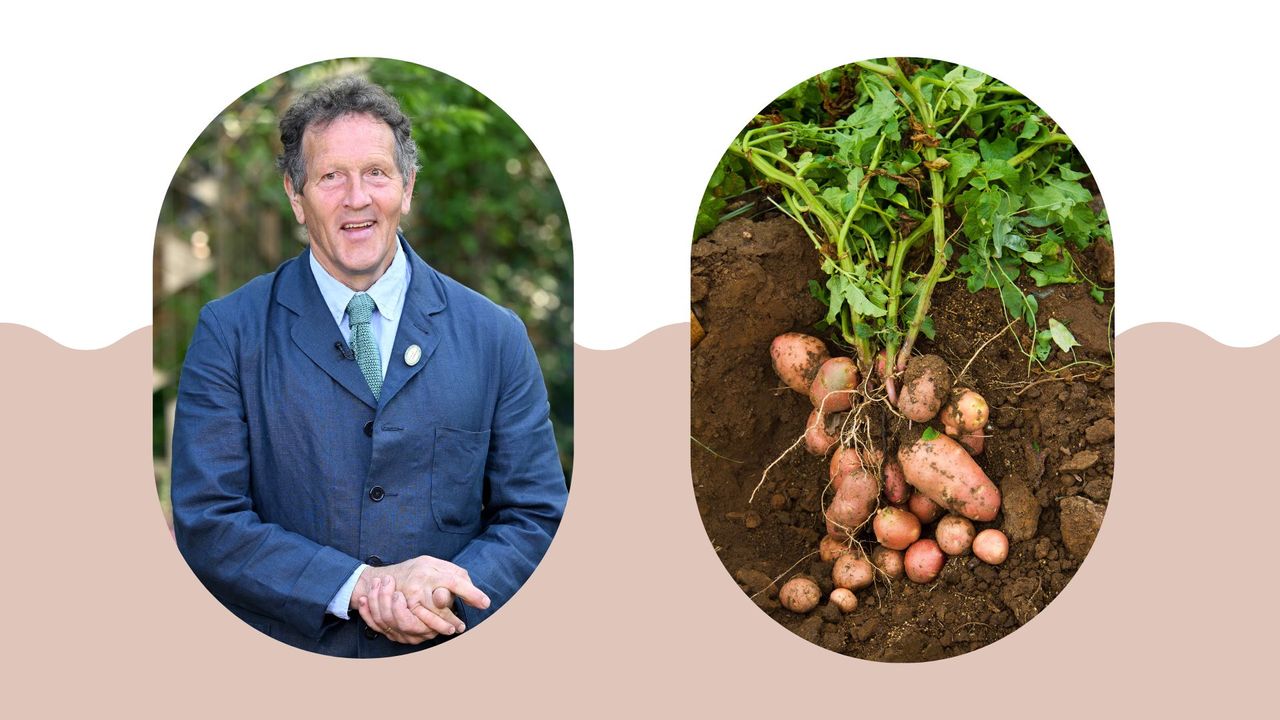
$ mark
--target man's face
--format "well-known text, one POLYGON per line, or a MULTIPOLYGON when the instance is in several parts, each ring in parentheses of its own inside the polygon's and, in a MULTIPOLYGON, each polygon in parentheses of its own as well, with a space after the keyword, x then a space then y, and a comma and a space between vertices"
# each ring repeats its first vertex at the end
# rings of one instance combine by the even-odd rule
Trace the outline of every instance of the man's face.
POLYGON ((306 225, 312 251, 319 263, 335 278, 352 289, 367 290, 391 264, 396 250, 396 233, 401 215, 409 211, 414 177, 405 182, 395 162, 395 142, 392 130, 386 123, 369 115, 357 114, 340 117, 322 128, 308 127, 303 134, 302 149, 306 170, 306 185, 298 193, 286 175, 285 186, 297 221, 306 225))

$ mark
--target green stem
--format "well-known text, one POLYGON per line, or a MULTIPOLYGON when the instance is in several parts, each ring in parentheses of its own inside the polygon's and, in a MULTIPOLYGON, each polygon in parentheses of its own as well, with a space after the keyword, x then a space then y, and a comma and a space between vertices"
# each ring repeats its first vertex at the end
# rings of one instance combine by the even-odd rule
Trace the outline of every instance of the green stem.
POLYGON ((1064 134, 1058 133, 1048 135, 1043 141, 1036 143, 1014 156, 1009 160, 1009 164, 1015 167, 1028 159, 1041 149, 1051 144, 1068 144, 1071 142, 1069 137, 1064 134))

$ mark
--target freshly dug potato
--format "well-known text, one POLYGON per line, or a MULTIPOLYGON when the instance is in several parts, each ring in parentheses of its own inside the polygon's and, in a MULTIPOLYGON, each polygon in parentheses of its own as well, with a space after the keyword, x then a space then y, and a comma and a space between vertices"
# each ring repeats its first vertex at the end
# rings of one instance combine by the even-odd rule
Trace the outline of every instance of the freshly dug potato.
POLYGON ((904 550, 917 540, 921 533, 921 524, 918 518, 910 512, 905 512, 897 508, 890 506, 878 511, 873 521, 873 530, 878 542, 885 547, 894 550, 904 550))
POLYGON ((789 387, 799 393, 807 395, 819 368, 830 357, 823 342, 818 338, 800 333, 786 333, 775 338, 772 343, 770 351, 774 370, 782 381, 789 387))
POLYGON ((912 441, 912 435, 905 435, 897 453, 907 481, 919 492, 951 511, 978 522, 994 520, 1000 508, 1000 492, 964 448, 948 436, 927 429, 912 441))
POLYGON ((783 585, 779 592, 779 599, 783 607, 797 613, 807 613, 813 610, 818 605, 821 595, 821 591, 817 583, 811 578, 804 576, 796 576, 783 585))
POLYGON ((833 583, 837 586, 856 591, 872 584, 874 580, 874 568, 868 560, 850 554, 846 554, 836 559, 832 573, 833 583))
POLYGON ((850 474, 864 468, 874 470, 883 467, 883 453, 877 449, 868 450, 865 457, 852 447, 842 446, 837 448, 832 457, 829 468, 830 477, 833 485, 838 489, 844 478, 850 474))
POLYGON ((837 491, 848 476, 863 469, 869 464, 868 472, 881 466, 882 454, 877 450, 871 450, 865 460, 854 448, 842 446, 838 448, 833 455, 829 468, 830 478, 833 486, 837 491))
POLYGON ((862 526, 871 515, 880 491, 876 478, 864 469, 860 469, 844 477, 825 512, 828 534, 840 538, 862 526))
POLYGON ((853 391, 859 386, 859 372, 853 360, 847 357, 833 357, 822 363, 810 386, 809 397, 814 407, 828 413, 840 412, 852 409, 853 391))
POLYGON ((897 402, 898 409, 909 419, 916 422, 926 422, 934 418, 948 398, 951 388, 951 374, 944 360, 934 354, 911 358, 904 372, 902 389, 897 402))
POLYGON ((833 562, 840 557, 851 552, 851 548, 845 544, 833 537, 828 535, 823 537, 820 541, 819 546, 819 552, 821 560, 825 562, 833 562))
POLYGON ((999 530, 992 527, 981 532, 974 538, 972 546, 974 555, 984 562, 993 565, 1000 565, 1007 559, 1009 548, 1008 538, 999 530))
POLYGON ((931 539, 921 539, 912 544, 906 551, 904 555, 905 572, 908 578, 914 582, 923 584, 931 582, 938 577, 945 562, 945 556, 935 541, 931 539))
POLYGON ((830 593, 830 602, 838 608, 842 613, 847 614, 852 612, 857 608, 858 602, 856 595, 849 589, 842 587, 837 587, 830 593))
POLYGON ((977 456, 981 454, 985 447, 985 439, 984 430, 981 429, 971 434, 962 434, 957 436, 953 436, 970 455, 977 456))
POLYGON ((913 492, 907 502, 907 508, 923 525, 934 521, 943 514, 943 508, 926 496, 918 492, 913 492))
POLYGON ((949 400, 940 411, 938 418, 946 427, 956 429, 959 435, 966 435, 980 431, 987 423, 989 415, 989 408, 984 398, 972 389, 960 387, 952 389, 949 400))
POLYGON ((806 423, 805 442, 806 450, 810 453, 817 456, 824 456, 832 450, 839 442, 840 427, 848 413, 829 413, 824 416, 815 409, 810 415, 806 423))
POLYGON ((896 459, 891 459, 883 465, 884 483, 884 495, 891 504, 898 505, 908 500, 911 493, 911 488, 906 482, 901 466, 896 459))
POLYGON ((940 519, 935 530, 935 538, 939 546, 946 554, 954 556, 962 555, 968 552, 974 540, 976 532, 972 522, 960 515, 950 514, 940 519))
POLYGON ((873 565, 890 578, 896 579, 902 577, 904 570, 904 560, 902 552, 879 546, 872 551, 871 560, 873 565))

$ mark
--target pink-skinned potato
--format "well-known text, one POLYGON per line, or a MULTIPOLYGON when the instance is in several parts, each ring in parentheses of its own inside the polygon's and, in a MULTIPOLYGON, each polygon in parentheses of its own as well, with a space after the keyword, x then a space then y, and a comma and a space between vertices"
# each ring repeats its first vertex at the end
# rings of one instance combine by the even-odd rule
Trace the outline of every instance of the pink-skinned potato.
POLYGON ((836 587, 832 591, 829 597, 830 603, 839 609, 844 615, 852 612, 857 608, 858 602, 856 595, 851 590, 841 587, 836 587))
POLYGON ((864 459, 860 453, 852 447, 842 446, 836 450, 832 457, 829 468, 829 475, 833 486, 837 491, 848 476, 869 466, 868 470, 881 466, 883 455, 877 450, 872 450, 867 453, 868 457, 864 459))
POLYGON ((989 528, 977 534, 973 541, 972 548, 974 555, 987 564, 996 565, 1002 564, 1007 558, 1009 549, 1008 539, 999 529, 989 528))
POLYGON ((854 472, 862 469, 862 459, 856 450, 847 446, 842 446, 837 448, 832 456, 829 467, 829 477, 834 488, 838 490, 848 476, 854 472))
POLYGON ((871 515, 880 491, 876 478, 863 468, 846 476, 825 511, 828 534, 839 539, 861 527, 871 515))
POLYGON ((955 514, 950 514, 940 519, 935 529, 935 538, 940 548, 947 554, 953 556, 959 556, 968 552, 974 540, 976 532, 972 522, 966 518, 955 514))
POLYGON ((856 591, 871 585, 874 580, 874 568, 869 560, 849 554, 837 558, 833 566, 832 577, 833 583, 837 586, 856 591))
POLYGON ((922 524, 927 524, 935 520, 944 514, 944 509, 928 497, 919 492, 912 492, 907 502, 906 507, 922 524))
POLYGON ((945 562, 945 555, 933 539, 921 539, 910 545, 904 554, 904 566, 907 577, 914 582, 923 584, 931 582, 938 577, 945 562))
POLYGON ((985 433, 986 427, 981 428, 971 433, 964 433, 953 425, 944 423, 944 429, 946 434, 955 439, 973 456, 978 456, 984 451, 986 437, 985 433))
POLYGON ((822 363, 810 386, 809 397, 814 407, 828 413, 839 412, 851 409, 854 394, 859 382, 859 374, 856 364, 849 357, 833 357, 822 363))
POLYGON ((909 512, 905 512, 892 506, 882 508, 877 512, 873 521, 873 531, 877 540, 882 546, 894 550, 904 550, 917 540, 920 536, 922 527, 918 518, 909 512))
POLYGON ((980 431, 987 423, 989 415, 989 408, 984 398, 974 390, 962 387, 952 389, 949 400, 940 411, 938 418, 944 425, 957 430, 957 435, 967 435, 980 431))
POLYGON ((779 600, 784 607, 793 612, 804 614, 809 612, 816 608, 821 598, 821 589, 813 579, 803 576, 797 576, 788 581, 781 588, 779 592, 779 600))
POLYGON ((819 368, 830 356, 821 340, 813 336, 792 332, 778 336, 772 341, 770 352, 774 370, 781 380, 793 390, 807 396, 819 368))
POLYGON ((955 439, 973 456, 981 455, 985 447, 985 441, 986 437, 983 433, 983 429, 973 433, 960 435, 955 439))
POLYGON ((935 417, 949 397, 952 383, 950 372, 945 362, 937 355, 926 355, 912 358, 904 371, 902 388, 896 405, 905 417, 916 422, 927 422, 935 417))
POLYGON ((1000 509, 1001 493, 965 449, 954 439, 927 428, 923 435, 905 434, 899 447, 898 458, 908 483, 925 496, 947 509, 977 522, 987 522, 994 520, 1000 509))
POLYGON ((833 562, 843 555, 849 554, 851 550, 850 546, 831 536, 827 535, 820 540, 819 547, 819 551, 820 559, 824 562, 833 562))
POLYGON ((904 573, 904 560, 902 551, 893 550, 879 545, 872 551, 871 560, 873 565, 890 578, 895 579, 902 577, 904 573))
POLYGON ((822 415, 815 409, 811 413, 806 422, 805 443, 806 449, 809 453, 821 457, 827 454, 838 444, 841 425, 847 413, 838 413, 822 415))
POLYGON ((898 505, 908 500, 911 493, 911 488, 906 482, 901 466, 896 459, 891 459, 883 465, 884 483, 884 495, 891 504, 898 505))

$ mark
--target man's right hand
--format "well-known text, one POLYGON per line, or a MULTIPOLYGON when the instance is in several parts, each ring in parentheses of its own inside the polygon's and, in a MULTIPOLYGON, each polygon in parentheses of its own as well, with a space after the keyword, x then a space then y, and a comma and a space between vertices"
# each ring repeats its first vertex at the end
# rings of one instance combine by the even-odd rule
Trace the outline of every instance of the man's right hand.
POLYGON ((452 602, 455 596, 466 604, 482 609, 489 607, 490 599, 472 583, 466 570, 450 562, 428 556, 421 556, 390 566, 367 568, 361 575, 352 594, 352 608, 358 610, 368 624, 397 642, 419 643, 440 634, 448 635, 465 630, 465 625, 452 611, 452 602), (391 578, 392 584, 370 601, 374 592, 386 586, 374 584, 380 578, 391 578), (393 592, 403 595, 403 607, 394 599, 393 592))

